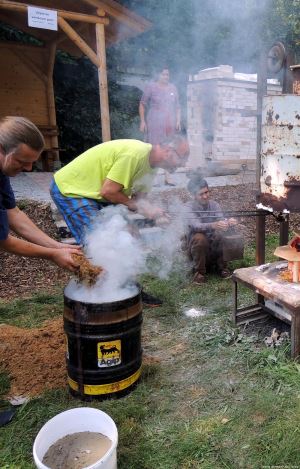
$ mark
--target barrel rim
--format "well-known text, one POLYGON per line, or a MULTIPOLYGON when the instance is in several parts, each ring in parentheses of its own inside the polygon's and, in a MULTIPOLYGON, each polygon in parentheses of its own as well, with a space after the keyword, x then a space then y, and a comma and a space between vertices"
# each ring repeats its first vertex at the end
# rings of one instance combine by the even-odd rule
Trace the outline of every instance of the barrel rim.
POLYGON ((89 305, 92 307, 98 307, 100 306, 105 308, 106 307, 118 307, 118 305, 122 305, 124 308, 124 302, 130 301, 137 300, 141 295, 142 288, 140 283, 137 282, 133 284, 138 288, 138 293, 120 300, 118 300, 110 302, 100 302, 98 303, 86 301, 82 301, 71 298, 67 295, 66 294, 66 290, 67 286, 66 285, 63 291, 65 301, 66 301, 66 299, 69 304, 78 304, 89 305))

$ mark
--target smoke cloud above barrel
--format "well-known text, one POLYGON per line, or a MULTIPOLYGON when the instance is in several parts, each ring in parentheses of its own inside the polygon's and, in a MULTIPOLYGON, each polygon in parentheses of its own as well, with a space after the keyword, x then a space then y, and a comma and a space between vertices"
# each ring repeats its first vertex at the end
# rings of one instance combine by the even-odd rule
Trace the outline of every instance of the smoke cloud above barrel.
POLYGON ((90 230, 86 235, 86 242, 85 253, 92 264, 100 266, 104 269, 104 273, 100 277, 94 287, 87 287, 83 285, 78 285, 75 281, 69 285, 68 294, 75 299, 85 300, 91 302, 108 302, 120 300, 135 295, 138 290, 135 284, 136 277, 146 270, 146 258, 140 240, 135 237, 130 233, 128 223, 126 219, 128 212, 127 207, 117 206, 112 206, 101 210, 90 230))
POLYGON ((182 233, 182 219, 177 205, 172 210, 172 219, 169 225, 163 228, 149 228, 153 231, 150 237, 143 236, 143 230, 139 233, 135 226, 130 221, 130 212, 126 207, 118 205, 105 208, 101 210, 90 230, 86 235, 85 254, 92 264, 103 267, 104 272, 92 288, 78 283, 75 279, 70 282, 66 290, 66 295, 76 300, 99 303, 118 301, 133 296, 138 293, 137 280, 140 275, 147 272, 164 278, 168 276, 172 268, 177 253, 180 249, 180 240, 182 233), (153 263, 146 261, 152 256, 157 258, 157 262, 153 263))

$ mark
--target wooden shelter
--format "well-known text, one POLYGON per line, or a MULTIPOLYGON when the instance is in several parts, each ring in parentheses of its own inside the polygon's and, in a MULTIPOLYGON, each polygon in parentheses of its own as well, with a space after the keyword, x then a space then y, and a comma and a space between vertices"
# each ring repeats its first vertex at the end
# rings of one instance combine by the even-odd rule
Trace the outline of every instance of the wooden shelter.
POLYGON ((85 54, 98 69, 102 135, 102 141, 110 140, 110 125, 107 80, 106 59, 106 47, 110 45, 142 33, 151 27, 151 23, 112 0, 32 0, 30 4, 20 1, 0 0, 0 21, 27 33, 41 41, 42 46, 36 46, 14 42, 0 42, 0 117, 7 115, 19 115, 31 119, 40 129, 44 135, 46 143, 46 149, 43 155, 44 169, 49 170, 56 166, 54 162, 59 162, 58 133, 57 129, 53 83, 53 71, 56 52, 58 48, 66 51, 74 56, 85 54), (28 26, 28 10, 30 6, 57 11, 57 30, 42 29, 28 26))

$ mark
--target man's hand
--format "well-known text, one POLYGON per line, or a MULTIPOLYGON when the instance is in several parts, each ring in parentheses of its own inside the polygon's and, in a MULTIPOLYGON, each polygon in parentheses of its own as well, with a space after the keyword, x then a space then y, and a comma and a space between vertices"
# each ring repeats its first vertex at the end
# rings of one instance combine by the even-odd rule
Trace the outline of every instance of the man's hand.
POLYGON ((164 210, 159 207, 153 207, 147 202, 146 202, 142 204, 139 204, 139 212, 147 218, 156 221, 161 218, 167 218, 168 216, 165 212, 164 210))
POLYGON ((81 246, 65 243, 59 242, 58 241, 54 247, 56 249, 70 249, 75 250, 78 252, 76 253, 81 253, 81 246))
POLYGON ((80 248, 76 247, 65 247, 61 248, 53 249, 51 254, 50 259, 59 266, 72 272, 74 272, 79 268, 79 264, 73 259, 72 254, 80 254, 80 248))
POLYGON ((226 231, 228 228, 228 222, 225 220, 222 220, 214 222, 212 224, 213 229, 217 230, 218 231, 226 231))
POLYGON ((155 219, 155 223, 157 226, 161 226, 161 227, 169 225, 171 222, 171 216, 166 213, 163 214, 163 215, 155 219))
POLYGON ((228 225, 231 226, 235 226, 239 223, 238 222, 235 218, 232 218, 228 219, 228 225))
POLYGON ((158 207, 153 207, 149 206, 149 207, 146 211, 146 217, 151 219, 155 220, 164 216, 165 216, 165 211, 162 209, 158 207))

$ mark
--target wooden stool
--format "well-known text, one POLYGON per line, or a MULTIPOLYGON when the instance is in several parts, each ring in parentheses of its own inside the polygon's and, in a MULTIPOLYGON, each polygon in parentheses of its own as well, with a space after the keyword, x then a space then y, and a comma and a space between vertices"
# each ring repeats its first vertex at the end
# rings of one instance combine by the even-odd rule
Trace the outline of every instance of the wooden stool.
POLYGON ((280 268, 284 263, 281 261, 268 264, 235 270, 232 276, 233 286, 233 322, 237 326, 261 319, 271 315, 291 325, 291 357, 299 360, 300 356, 300 284, 288 282, 279 278, 280 268), (243 308, 238 308, 238 282, 244 285, 257 293, 257 303, 243 308))

